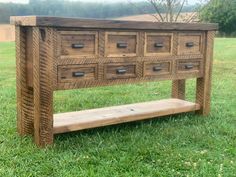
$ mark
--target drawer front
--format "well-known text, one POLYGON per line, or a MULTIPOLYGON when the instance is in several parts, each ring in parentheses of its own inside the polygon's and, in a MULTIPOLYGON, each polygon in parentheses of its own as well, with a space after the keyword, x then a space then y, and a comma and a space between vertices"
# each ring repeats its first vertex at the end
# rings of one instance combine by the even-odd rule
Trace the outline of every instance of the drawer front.
POLYGON ((144 62, 144 76, 156 76, 160 75, 171 74, 171 61, 166 61, 164 62, 144 62))
POLYGON ((173 36, 172 38, 173 34, 171 33, 146 33, 145 38, 145 53, 144 51, 145 56, 150 56, 161 55, 165 54, 166 55, 171 55, 172 53, 172 47, 173 41, 172 43, 173 36))
POLYGON ((95 57, 97 56, 98 46, 98 33, 93 31, 61 31, 59 36, 60 40, 60 54, 58 54, 64 56, 81 57, 95 57))
POLYGON ((97 64, 89 64, 87 65, 74 65, 58 66, 58 82, 72 82, 88 80, 96 80, 97 78, 97 64))
POLYGON ((200 54, 202 53, 203 44, 202 43, 203 37, 202 33, 179 33, 178 38, 178 55, 198 54, 200 54))
POLYGON ((105 56, 110 57, 120 57, 133 56, 137 56, 138 42, 138 34, 135 32, 106 32, 105 38, 105 56))
POLYGON ((177 63, 177 73, 200 73, 202 70, 202 61, 201 59, 197 60, 196 59, 194 60, 190 60, 186 59, 188 60, 178 60, 177 63))
POLYGON ((137 77, 136 70, 137 70, 136 65, 137 64, 131 63, 129 64, 125 63, 114 63, 112 64, 106 64, 105 67, 105 78, 108 79, 124 79, 133 78, 137 77))

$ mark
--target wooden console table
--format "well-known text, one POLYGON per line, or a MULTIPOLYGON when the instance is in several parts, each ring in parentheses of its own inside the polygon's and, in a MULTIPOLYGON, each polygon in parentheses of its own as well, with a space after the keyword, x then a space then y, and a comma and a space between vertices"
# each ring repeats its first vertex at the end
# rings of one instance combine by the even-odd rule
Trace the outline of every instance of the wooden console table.
POLYGON ((11 21, 16 27, 17 95, 17 117, 18 131, 20 135, 32 134, 37 145, 43 147, 48 144, 52 144, 54 134, 126 122, 185 112, 196 111, 203 115, 208 114, 210 109, 210 98, 213 44, 214 36, 218 24, 187 24, 120 21, 67 18, 26 16, 28 17, 11 17, 11 21), (67 113, 53 114, 53 91, 119 84, 132 83, 147 81, 159 81, 161 80, 172 80, 172 98, 164 100, 111 107, 67 113), (196 102, 185 101, 185 81, 189 78, 196 78, 196 102))

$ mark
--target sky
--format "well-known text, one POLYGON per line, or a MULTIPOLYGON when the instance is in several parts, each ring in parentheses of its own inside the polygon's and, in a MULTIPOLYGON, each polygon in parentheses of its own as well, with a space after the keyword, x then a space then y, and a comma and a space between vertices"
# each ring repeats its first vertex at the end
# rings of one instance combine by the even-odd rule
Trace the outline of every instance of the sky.
MULTIPOLYGON (((19 3, 28 3, 28 0, 0 0, 0 2, 4 2, 4 3, 8 2, 19 3)), ((87 1, 94 2, 92 1, 99 2, 108 2, 110 1, 111 3, 111 0, 79 0, 82 1, 87 2, 85 1, 89 2, 87 1)), ((112 2, 128 2, 128 0, 112 0, 112 2)), ((188 0, 189 5, 190 4, 193 4, 197 2, 197 0, 188 0)), ((144 0, 129 0, 134 2, 135 1, 146 1, 144 0)))

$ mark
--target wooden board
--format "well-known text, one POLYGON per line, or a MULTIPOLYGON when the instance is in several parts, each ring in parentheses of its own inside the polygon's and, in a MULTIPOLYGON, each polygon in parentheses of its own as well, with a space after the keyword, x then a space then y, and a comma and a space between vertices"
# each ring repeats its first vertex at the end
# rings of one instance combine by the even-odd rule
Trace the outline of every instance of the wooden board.
POLYGON ((69 27, 92 28, 105 28, 112 29, 110 28, 123 29, 144 29, 167 30, 199 30, 203 31, 208 30, 217 30, 218 28, 218 24, 210 23, 204 23, 206 24, 198 23, 178 23, 156 22, 134 21, 130 21, 108 20, 88 19, 70 18, 52 17, 40 16, 13 16, 10 18, 11 24, 25 26, 36 26, 59 27, 69 27))
POLYGON ((200 109, 200 105, 195 103, 190 102, 178 99, 164 99, 166 100, 155 101, 140 103, 109 107, 105 108, 94 109, 81 111, 77 112, 64 113, 54 114, 54 123, 53 130, 54 134, 73 131, 91 128, 109 125, 120 123, 133 121, 145 119, 152 118, 159 116, 169 115, 178 113, 194 111, 200 109))

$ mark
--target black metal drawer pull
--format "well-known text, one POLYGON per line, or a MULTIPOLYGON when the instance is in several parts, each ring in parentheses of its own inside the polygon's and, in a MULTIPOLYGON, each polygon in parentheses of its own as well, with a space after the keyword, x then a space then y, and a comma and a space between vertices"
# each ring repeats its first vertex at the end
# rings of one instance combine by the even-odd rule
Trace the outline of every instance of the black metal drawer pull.
POLYGON ((186 64, 185 67, 185 69, 193 69, 194 66, 191 64, 186 64))
POLYGON ((117 69, 116 72, 118 74, 124 74, 128 71, 125 69, 117 69))
POLYGON ((194 43, 192 42, 187 42, 186 45, 186 47, 193 47, 194 45, 194 43))
POLYGON ((76 48, 74 49, 79 48, 84 48, 84 44, 82 43, 78 43, 76 44, 72 44, 72 48, 76 48))
POLYGON ((128 43, 122 42, 118 42, 117 44, 117 48, 127 48, 128 47, 128 43))
POLYGON ((86 74, 83 72, 74 72, 72 73, 73 77, 82 77, 86 74))
POLYGON ((153 69, 153 71, 157 72, 162 70, 162 67, 160 66, 154 66, 153 69))
POLYGON ((154 47, 160 48, 164 47, 164 44, 162 43, 154 43, 154 47))

